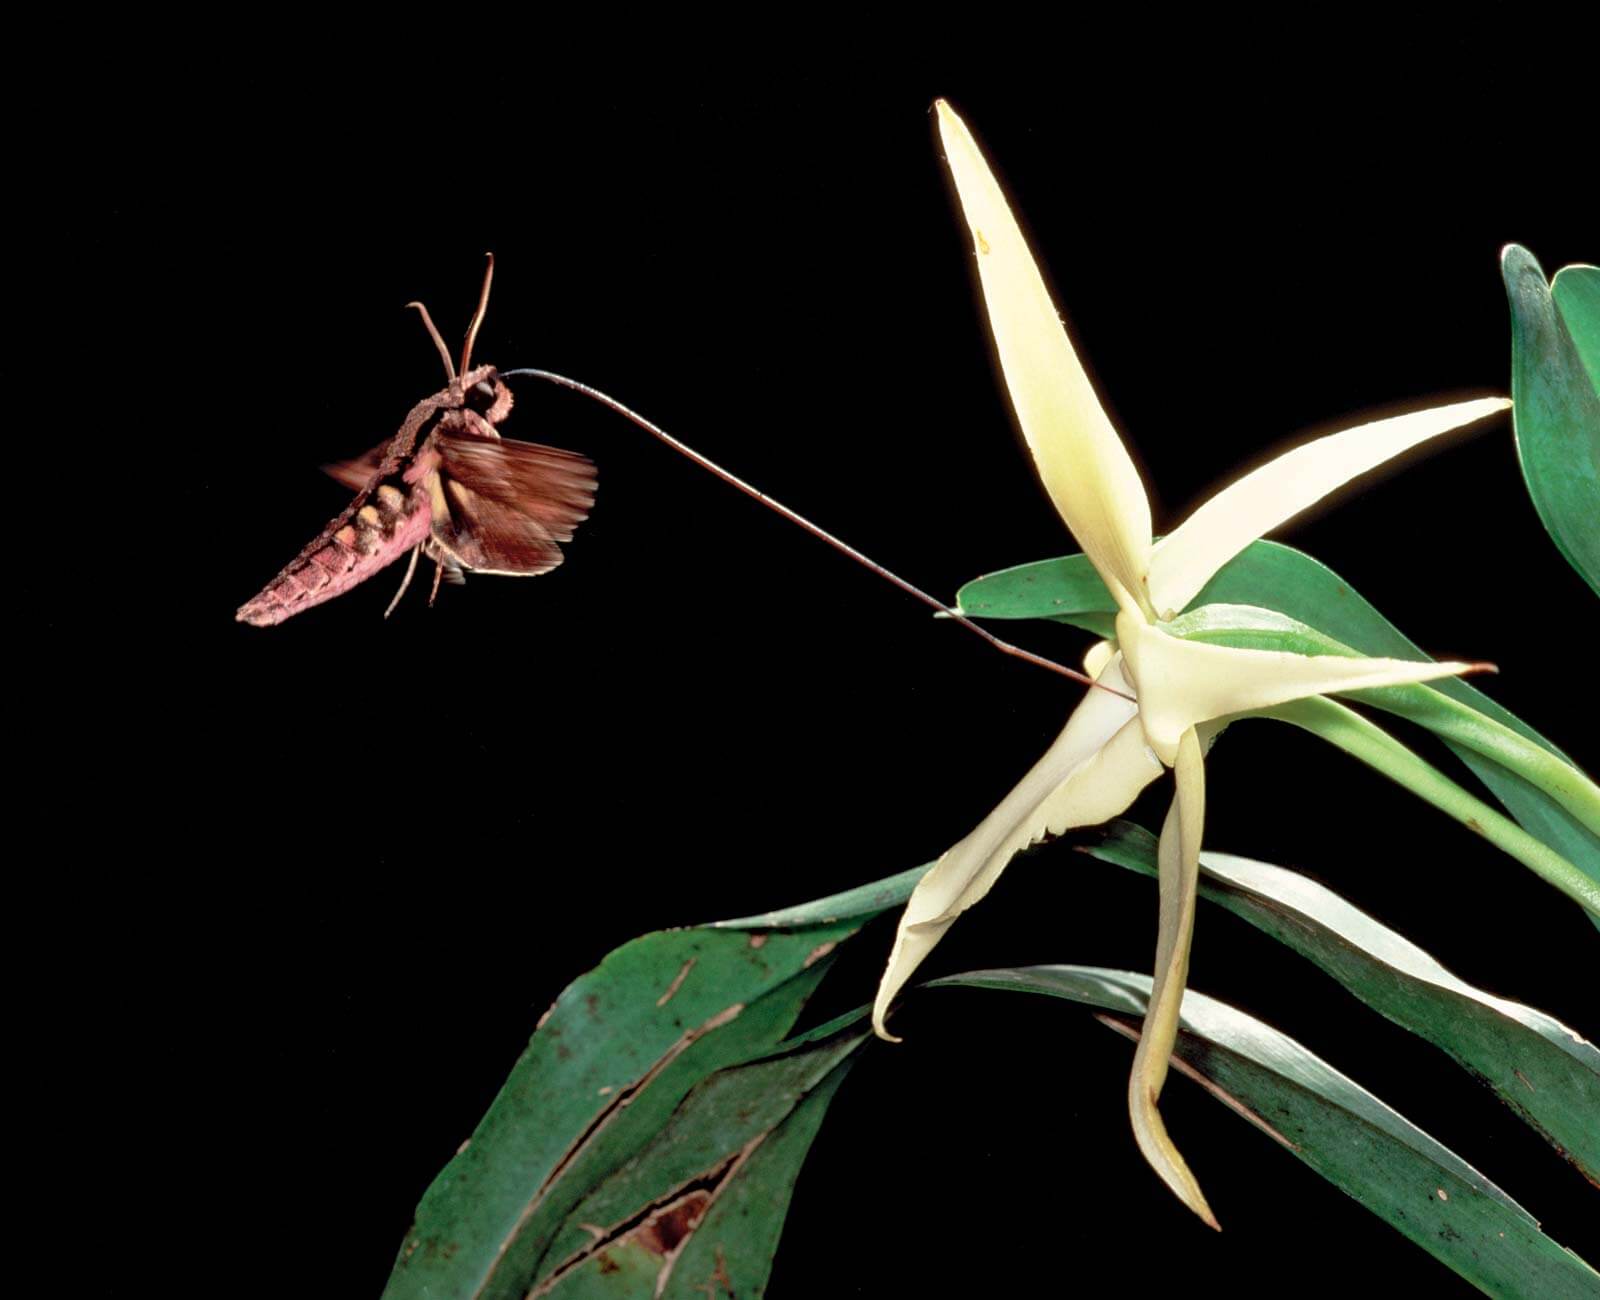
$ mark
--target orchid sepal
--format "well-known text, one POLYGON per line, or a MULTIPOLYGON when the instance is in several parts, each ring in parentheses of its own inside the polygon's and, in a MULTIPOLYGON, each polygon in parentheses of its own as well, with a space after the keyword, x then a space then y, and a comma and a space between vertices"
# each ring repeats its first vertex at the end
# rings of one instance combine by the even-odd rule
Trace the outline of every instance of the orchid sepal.
POLYGON ((1182 639, 1124 613, 1117 619, 1118 645, 1139 699, 1139 715, 1151 747, 1166 765, 1175 765, 1180 737, 1195 724, 1316 695, 1421 682, 1488 668, 1479 664, 1323 655, 1304 655, 1282 651, 1243 649, 1182 639))
MULTIPOLYGON (((1049 750, 977 828, 943 855, 918 883, 900 919, 893 948, 873 1004, 873 1029, 881 1038, 898 1041, 886 1028, 886 1018, 894 998, 960 914, 984 898, 1015 854, 1049 836, 1080 826, 1093 825, 1122 813, 1164 769, 1146 745, 1134 703, 1104 691, 1088 691, 1049 750)), ((1112 658, 1097 680, 1118 690, 1127 689, 1119 658, 1112 658)))

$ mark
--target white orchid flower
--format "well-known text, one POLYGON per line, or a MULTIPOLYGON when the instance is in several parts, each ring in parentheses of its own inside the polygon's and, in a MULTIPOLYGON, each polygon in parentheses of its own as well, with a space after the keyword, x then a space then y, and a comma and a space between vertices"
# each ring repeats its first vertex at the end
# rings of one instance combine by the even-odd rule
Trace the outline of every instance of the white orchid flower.
POLYGON ((1104 690, 1089 690, 1048 752, 988 817, 930 868, 908 902, 874 1006, 873 1026, 882 1037, 890 1002, 960 913, 987 894, 1013 855, 1047 836, 1116 817, 1168 766, 1175 770, 1177 792, 1161 831, 1159 855, 1160 917, 1152 994, 1130 1081, 1129 1104, 1137 1145, 1168 1186, 1211 1226, 1217 1226, 1194 1177, 1168 1137, 1156 1106, 1174 1043, 1189 958, 1205 797, 1204 749, 1229 716, 1319 694, 1430 680, 1484 665, 1297 654, 1232 648, 1179 639, 1164 629, 1222 565, 1252 542, 1356 476, 1417 444, 1506 409, 1505 399, 1467 401, 1366 424, 1301 445, 1223 490, 1159 543, 1153 541, 1150 508, 1137 471, 1094 393, 1007 202, 962 120, 940 100, 940 132, 974 244, 987 311, 1015 413, 1049 495, 1118 604, 1116 639, 1091 649, 1085 665, 1104 690))

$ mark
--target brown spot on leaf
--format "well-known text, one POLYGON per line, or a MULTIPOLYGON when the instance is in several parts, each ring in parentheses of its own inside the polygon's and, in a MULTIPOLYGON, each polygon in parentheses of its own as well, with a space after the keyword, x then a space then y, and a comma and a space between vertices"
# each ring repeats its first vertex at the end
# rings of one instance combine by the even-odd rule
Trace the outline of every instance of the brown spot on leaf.
POLYGON ((726 1259, 723 1248, 719 1245, 716 1249, 714 1270, 705 1282, 695 1289, 705 1291, 709 1300, 715 1300, 718 1292, 724 1289, 731 1298, 734 1294, 733 1281, 727 1270, 726 1259))
MULTIPOLYGON (((763 1130, 742 1146, 659 1202, 643 1208, 634 1216, 607 1229, 583 1222, 578 1225, 595 1239, 560 1264, 527 1294, 527 1300, 539 1300, 560 1285, 567 1276, 590 1261, 604 1258, 604 1250, 624 1244, 635 1244, 661 1260, 654 1293, 658 1298, 665 1290, 682 1249, 717 1198, 768 1134, 763 1130)), ((720 1246, 712 1281, 723 1278, 730 1296, 734 1295, 720 1246)), ((714 1298, 714 1289, 705 1284, 693 1289, 706 1291, 714 1298)))
POLYGON ((702 1190, 693 1192, 657 1213, 636 1229, 635 1240, 651 1253, 664 1256, 672 1252, 693 1230, 711 1202, 711 1192, 702 1190))
POLYGON ((837 941, 828 941, 819 945, 808 954, 803 963, 803 968, 808 968, 832 952, 837 945, 837 941))
POLYGON ((759 949, 767 942, 768 936, 765 934, 758 933, 750 935, 748 943, 749 947, 753 949, 759 949))
POLYGON ((597 1258, 598 1271, 602 1275, 613 1273, 620 1271, 620 1266, 608 1253, 602 1252, 597 1258))
POLYGON ((1483 827, 1474 817, 1467 817, 1464 822, 1467 828, 1480 835, 1486 834, 1483 827))

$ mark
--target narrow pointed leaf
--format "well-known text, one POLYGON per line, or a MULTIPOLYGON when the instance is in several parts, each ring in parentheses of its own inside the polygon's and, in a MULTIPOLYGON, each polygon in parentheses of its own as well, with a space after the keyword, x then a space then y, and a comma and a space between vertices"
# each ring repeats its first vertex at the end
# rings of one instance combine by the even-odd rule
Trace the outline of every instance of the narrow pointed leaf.
MULTIPOLYGON (((1329 635, 1360 654, 1422 660, 1428 657, 1336 574, 1305 553, 1275 542, 1258 541, 1228 563, 1196 597, 1195 606, 1217 603, 1262 606, 1280 612, 1329 635)), ((962 587, 957 600, 963 610, 975 616, 1010 619, 1041 618, 1073 623, 1101 636, 1113 634, 1116 606, 1084 555, 1074 555, 1022 565, 980 578, 962 587)), ((1594 879, 1600 881, 1600 841, 1544 790, 1441 730, 1445 742, 1528 831, 1594 879)), ((1571 760, 1530 726, 1463 679, 1446 678, 1418 690, 1434 691, 1529 739, 1571 767, 1571 760)), ((1417 717, 1431 727, 1436 719, 1417 717)))
MULTIPOLYGON (((1203 1085, 1207 1091, 1468 1281, 1492 1295, 1540 1296, 1542 1300, 1592 1300, 1600 1291, 1600 1274, 1541 1232, 1533 1216, 1472 1166, 1296 1041, 1231 1006, 1191 990, 1185 996, 1173 1063, 1203 1085)), ((1054 966, 972 972, 934 982, 930 987, 976 987, 1049 995, 1118 1013, 1104 1020, 1131 1038, 1138 1033, 1133 1022, 1145 1012, 1150 986, 1149 976, 1090 967, 1054 966)))
POLYGON ((942 100, 938 106, 940 132, 963 212, 971 231, 986 308, 1008 391, 1043 483, 1070 530, 1101 573, 1124 589, 1123 603, 1143 606, 1151 540, 1151 522, 1147 497, 1131 459, 1106 414, 1066 334, 1043 279, 1005 197, 966 126, 942 100))
MULTIPOLYGON (((1543 524, 1559 550, 1596 592, 1600 595, 1600 394, 1552 297, 1542 269, 1530 253, 1519 245, 1509 245, 1502 254, 1502 270, 1512 315, 1512 391, 1517 447, 1527 488, 1543 524)), ((1580 301, 1573 311, 1588 324, 1585 308, 1580 301)), ((1576 301, 1587 295, 1568 293, 1576 301)))
MULTIPOLYGON (((1281 867, 1221 853, 1202 852, 1199 893, 1312 961, 1369 1007, 1440 1048, 1488 1086, 1600 1187, 1600 1049, 1570 1028, 1542 1012, 1473 987, 1456 977, 1420 948, 1311 879, 1281 867)), ((1150 832, 1129 821, 1112 822, 1099 841, 1082 847, 1094 857, 1149 876, 1157 875, 1157 844, 1150 832)))
POLYGON ((391 1300, 523 1297, 572 1207, 652 1140, 690 1090, 720 1069, 768 1049, 784 1037, 828 966, 829 953, 874 915, 904 900, 916 880, 913 872, 793 911, 780 929, 744 922, 737 928, 704 927, 646 935, 620 948, 568 987, 540 1023, 528 1047, 470 1139, 425 1192, 384 1294, 391 1300))
MULTIPOLYGON (((1090 691, 1084 696, 1057 740, 1021 781, 973 831, 944 854, 917 885, 899 922, 893 948, 875 999, 873 1018, 876 1033, 892 1040, 884 1022, 894 998, 960 914, 984 898, 1014 856, 1047 836, 1078 826, 1097 824, 1126 810, 1141 790, 1161 773, 1161 766, 1148 755, 1133 703, 1107 691, 1090 691)), ((1118 660, 1112 660, 1098 679, 1119 690, 1128 689, 1118 660)))
POLYGON ((1166 619, 1185 609, 1220 567, 1253 541, 1266 535, 1333 491, 1421 443, 1504 411, 1511 404, 1503 398, 1490 398, 1452 404, 1373 421, 1319 438, 1289 450, 1215 494, 1154 548, 1149 581, 1154 608, 1166 619))
POLYGON ((700 928, 715 930, 734 929, 753 931, 784 929, 798 929, 853 920, 860 924, 904 903, 931 864, 923 864, 880 880, 816 900, 755 915, 723 921, 711 922, 700 928))

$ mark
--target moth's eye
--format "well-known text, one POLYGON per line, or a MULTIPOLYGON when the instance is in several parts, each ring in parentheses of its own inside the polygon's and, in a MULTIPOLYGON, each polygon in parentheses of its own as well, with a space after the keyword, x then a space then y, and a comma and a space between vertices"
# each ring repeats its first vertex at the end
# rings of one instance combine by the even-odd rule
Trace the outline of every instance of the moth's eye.
POLYGON ((480 413, 486 411, 493 405, 495 398, 495 390, 488 382, 480 381, 472 386, 467 395, 467 402, 470 407, 480 413))
POLYGON ((484 400, 491 401, 494 399, 494 390, 487 382, 481 381, 475 385, 475 390, 484 400))

